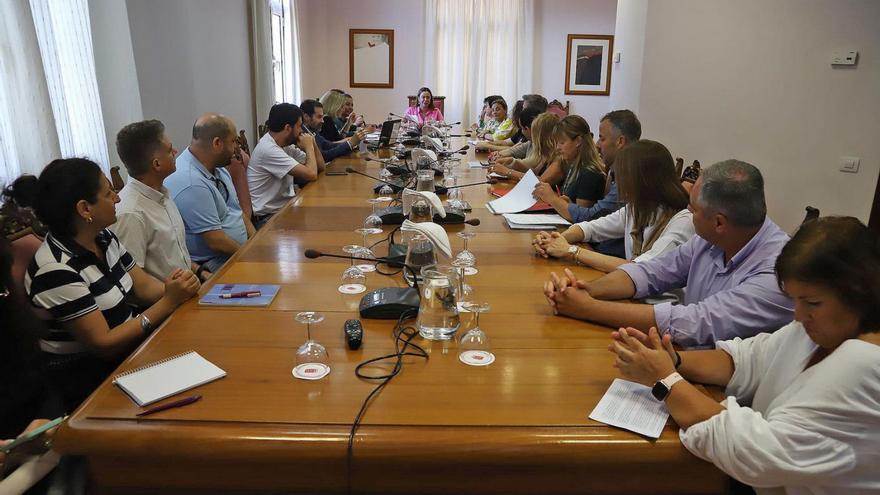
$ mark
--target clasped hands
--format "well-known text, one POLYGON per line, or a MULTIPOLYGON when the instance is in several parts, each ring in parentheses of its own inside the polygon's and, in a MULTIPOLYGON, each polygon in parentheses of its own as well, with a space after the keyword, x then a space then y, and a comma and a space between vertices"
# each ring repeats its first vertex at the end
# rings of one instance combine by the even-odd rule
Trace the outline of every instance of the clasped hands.
POLYGON ((589 291, 589 284, 583 280, 577 279, 570 269, 565 269, 562 277, 551 271, 551 279, 544 284, 544 294, 555 315, 564 315, 581 319, 588 319, 591 306, 596 300, 592 297, 589 291))
POLYGON ((570 245, 563 235, 555 231, 552 232, 540 231, 535 237, 532 242, 533 247, 537 255, 546 258, 552 257, 559 258, 567 254, 570 245))
POLYGON ((613 366, 619 369, 623 378, 648 386, 652 386, 658 381, 675 372, 675 350, 672 345, 672 337, 667 333, 661 337, 656 327, 651 327, 647 334, 632 327, 628 327, 612 332, 612 343, 608 346, 608 350, 616 355, 613 366))

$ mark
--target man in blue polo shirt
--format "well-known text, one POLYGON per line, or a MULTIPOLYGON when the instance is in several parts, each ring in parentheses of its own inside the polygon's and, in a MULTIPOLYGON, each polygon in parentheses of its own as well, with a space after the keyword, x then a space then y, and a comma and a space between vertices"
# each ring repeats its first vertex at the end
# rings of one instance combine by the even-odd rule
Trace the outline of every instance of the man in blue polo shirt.
POLYGON ((237 134, 235 124, 227 117, 217 114, 203 114, 193 125, 192 140, 188 148, 178 155, 176 163, 177 170, 165 180, 165 185, 180 212, 185 224, 186 243, 192 259, 206 271, 215 272, 255 232, 250 220, 244 217, 229 172, 224 168, 229 165, 237 146, 235 138, 237 134))

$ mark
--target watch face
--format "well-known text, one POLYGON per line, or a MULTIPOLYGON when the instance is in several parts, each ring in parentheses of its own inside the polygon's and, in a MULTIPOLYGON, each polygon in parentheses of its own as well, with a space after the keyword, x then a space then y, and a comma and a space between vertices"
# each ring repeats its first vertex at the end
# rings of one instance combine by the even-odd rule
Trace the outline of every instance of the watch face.
POLYGON ((656 382, 651 391, 653 396, 659 401, 663 401, 669 393, 669 388, 664 384, 660 381, 656 382))

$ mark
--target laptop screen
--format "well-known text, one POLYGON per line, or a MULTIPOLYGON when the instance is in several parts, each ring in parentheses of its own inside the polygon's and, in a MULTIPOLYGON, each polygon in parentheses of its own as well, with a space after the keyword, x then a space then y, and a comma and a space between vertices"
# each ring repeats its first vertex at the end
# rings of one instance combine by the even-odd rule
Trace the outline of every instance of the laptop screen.
POLYGON ((398 120, 388 120, 384 122, 382 128, 379 139, 379 144, 382 146, 388 146, 392 141, 396 141, 398 136, 401 120, 397 119, 398 120))

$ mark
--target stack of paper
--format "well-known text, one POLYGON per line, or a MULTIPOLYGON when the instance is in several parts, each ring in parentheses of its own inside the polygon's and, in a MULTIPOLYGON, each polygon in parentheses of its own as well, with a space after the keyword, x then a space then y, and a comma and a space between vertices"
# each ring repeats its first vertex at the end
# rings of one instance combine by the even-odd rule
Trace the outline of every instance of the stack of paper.
POLYGON ((535 187, 539 181, 537 177, 532 170, 529 170, 510 192, 500 198, 487 203, 487 207, 493 214, 516 213, 529 209, 537 202, 532 196, 535 187))
POLYGON ((468 164, 469 168, 476 169, 480 169, 484 167, 488 167, 488 164, 484 165, 484 164, 478 161, 468 161, 468 164))
POLYGON ((559 226, 567 226, 571 223, 557 214, 502 214, 511 229, 542 230, 554 230, 559 226))
POLYGON ((589 416, 593 420, 632 431, 653 438, 659 438, 669 414, 664 403, 656 400, 651 393, 651 388, 640 384, 616 378, 589 416))

